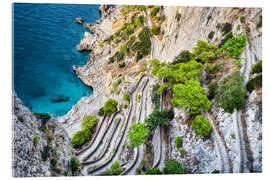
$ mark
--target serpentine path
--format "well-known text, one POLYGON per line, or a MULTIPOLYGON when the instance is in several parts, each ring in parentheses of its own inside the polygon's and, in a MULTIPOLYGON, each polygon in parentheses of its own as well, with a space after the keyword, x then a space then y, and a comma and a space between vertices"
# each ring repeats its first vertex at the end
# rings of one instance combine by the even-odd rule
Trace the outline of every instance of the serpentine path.
MULTIPOLYGON (((128 130, 131 126, 133 122, 132 123, 133 116, 137 116, 136 109, 137 104, 136 99, 138 92, 142 91, 143 96, 144 92, 145 87, 149 80, 149 78, 147 75, 143 75, 131 90, 129 93, 131 98, 130 109, 126 120, 123 119, 123 115, 120 115, 119 112, 115 113, 110 120, 109 125, 103 125, 103 127, 100 127, 99 133, 96 138, 96 140, 93 144, 94 148, 89 148, 92 150, 85 151, 83 158, 83 164, 82 162, 83 167, 82 174, 98 174, 107 170, 115 160, 119 160, 119 156, 123 147, 125 140, 126 142, 128 130), (120 119, 115 126, 110 125, 120 117, 120 119), (97 158, 93 158, 93 155, 99 154, 97 158), (122 121, 121 127, 119 128, 120 121, 122 121), (106 135, 108 131, 112 134, 106 135), (102 150, 104 152, 98 152, 102 150)), ((142 105, 145 98, 143 97, 141 99, 141 105, 142 105)), ((141 107, 139 112, 144 111, 141 107)), ((139 156, 143 156, 140 154, 139 152, 139 156)))

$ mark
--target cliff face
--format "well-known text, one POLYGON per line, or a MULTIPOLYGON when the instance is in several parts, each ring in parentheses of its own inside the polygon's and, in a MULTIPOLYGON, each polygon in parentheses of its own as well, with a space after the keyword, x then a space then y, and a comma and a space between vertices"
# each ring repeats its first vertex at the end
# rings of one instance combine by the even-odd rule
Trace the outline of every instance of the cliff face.
POLYGON ((65 172, 70 173, 69 166, 68 166, 70 158, 73 154, 73 150, 71 149, 69 139, 65 133, 65 130, 53 118, 46 122, 46 126, 42 126, 43 122, 35 117, 32 113, 21 101, 16 94, 13 94, 12 130, 13 133, 12 138, 12 142, 13 146, 12 153, 12 171, 14 177, 30 177, 55 176, 64 175, 65 172), (57 168, 52 168, 50 161, 54 157, 57 161, 57 168))

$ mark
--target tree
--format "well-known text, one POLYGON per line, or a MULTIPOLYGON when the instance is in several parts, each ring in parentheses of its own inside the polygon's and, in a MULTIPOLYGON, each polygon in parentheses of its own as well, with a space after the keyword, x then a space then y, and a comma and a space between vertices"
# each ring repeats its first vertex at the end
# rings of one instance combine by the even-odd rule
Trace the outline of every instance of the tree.
POLYGON ((184 50, 180 52, 178 56, 177 56, 173 59, 173 63, 171 64, 185 63, 193 59, 194 60, 195 58, 195 56, 192 52, 191 54, 188 50, 184 50))
POLYGON ((153 25, 151 29, 151 33, 155 35, 158 35, 160 32, 160 27, 159 27, 155 25, 153 25))
POLYGON ((180 136, 177 136, 175 140, 175 142, 177 149, 182 148, 183 142, 180 136))
POLYGON ((157 59, 154 59, 150 60, 151 67, 152 69, 152 73, 153 75, 157 75, 158 71, 163 67, 167 65, 166 64, 165 62, 161 62, 157 59))
POLYGON ((158 78, 162 80, 163 79, 164 81, 159 90, 159 93, 161 93, 165 87, 172 87, 173 85, 177 83, 181 83, 185 82, 189 80, 195 80, 199 81, 201 78, 203 70, 203 66, 202 64, 195 61, 196 60, 192 60, 186 63, 180 63, 172 65, 167 66, 169 67, 164 67, 159 70, 157 74, 158 78))
POLYGON ((129 131, 128 135, 130 142, 131 147, 133 148, 142 144, 146 142, 147 140, 148 135, 148 131, 146 127, 143 123, 139 122, 137 123, 132 125, 130 132, 129 131))
POLYGON ((198 40, 197 43, 196 47, 193 48, 193 52, 197 57, 198 58, 203 61, 206 62, 215 58, 217 56, 215 55, 217 47, 213 44, 205 42, 206 41, 198 40))
POLYGON ((72 137, 71 142, 72 147, 75 148, 81 147, 87 140, 88 138, 86 137, 89 137, 89 134, 86 134, 86 131, 82 130, 75 132, 72 137))
POLYGON ((174 117, 174 112, 171 110, 166 109, 162 110, 154 109, 152 113, 148 116, 146 120, 145 119, 146 126, 148 130, 153 132, 156 128, 156 127, 160 125, 164 125, 168 126, 171 119, 172 120, 174 117))
POLYGON ((255 64, 252 68, 252 74, 257 73, 261 73, 262 71, 262 60, 259 61, 259 62, 255 64))
POLYGON ((192 127, 195 131, 197 135, 200 135, 206 137, 210 137, 212 130, 212 126, 210 122, 206 118, 201 115, 197 116, 192 122, 192 127))
POLYGON ((72 172, 72 174, 73 174, 80 169, 80 164, 79 160, 78 160, 74 157, 73 156, 70 160, 69 165, 72 172))
POLYGON ((179 105, 183 108, 185 112, 191 115, 199 113, 203 111, 207 111, 210 107, 211 104, 206 95, 206 90, 202 87, 201 87, 199 82, 195 80, 190 80, 183 84, 177 84, 173 86, 173 97, 171 101, 173 105, 179 105))
POLYGON ((181 164, 174 159, 170 159, 166 162, 165 167, 163 171, 164 171, 164 174, 184 174, 184 170, 181 164))
POLYGON ((225 110, 226 111, 224 112, 233 113, 234 109, 242 109, 245 105, 245 98, 244 81, 244 77, 238 72, 235 73, 229 76, 219 83, 218 88, 216 94, 217 94, 215 99, 216 99, 217 104, 225 110))
POLYGON ((104 113, 107 115, 111 115, 113 113, 117 111, 118 102, 116 100, 109 98, 104 105, 103 110, 104 108, 104 113))
POLYGON ((147 169, 145 173, 145 175, 154 175, 163 174, 160 170, 159 168, 154 168, 150 169, 147 169))
POLYGON ((92 132, 94 131, 96 126, 98 123, 98 118, 94 115, 85 115, 81 123, 81 126, 83 130, 86 130, 92 132))
POLYGON ((114 175, 120 175, 122 172, 120 165, 118 161, 116 161, 111 165, 110 170, 111 174, 114 175))

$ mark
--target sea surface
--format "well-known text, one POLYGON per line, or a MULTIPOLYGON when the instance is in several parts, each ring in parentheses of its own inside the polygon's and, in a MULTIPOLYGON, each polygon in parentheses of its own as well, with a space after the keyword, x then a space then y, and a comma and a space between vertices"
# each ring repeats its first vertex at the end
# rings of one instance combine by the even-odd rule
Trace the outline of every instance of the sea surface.
POLYGON ((75 18, 80 17, 87 23, 93 23, 101 17, 98 9, 99 5, 73 4, 49 4, 27 3, 15 3, 13 6, 13 89, 26 106, 30 108, 33 112, 40 112, 49 113, 52 115, 60 116, 65 114, 79 101, 81 97, 92 95, 93 89, 83 84, 72 69, 72 65, 84 65, 88 60, 89 52, 78 52, 76 48, 83 36, 85 31, 89 31, 84 26, 76 23, 75 18), (55 103, 50 99, 61 95, 69 99, 68 101, 55 103))

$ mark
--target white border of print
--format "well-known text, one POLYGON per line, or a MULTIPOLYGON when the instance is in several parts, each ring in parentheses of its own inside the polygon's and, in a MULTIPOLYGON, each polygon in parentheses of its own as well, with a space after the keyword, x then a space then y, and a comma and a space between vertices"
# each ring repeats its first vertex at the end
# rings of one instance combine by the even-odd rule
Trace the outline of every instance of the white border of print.
MULTIPOLYGON (((0 157, 0 177, 5 180, 9 179, 13 179, 11 171, 11 91, 11 76, 12 72, 11 63, 11 55, 12 43, 11 39, 12 35, 11 18, 12 18, 11 11, 11 6, 13 2, 44 3, 64 3, 97 4, 141 4, 148 5, 152 4, 165 5, 199 6, 211 6, 234 7, 263 7, 263 13, 263 71, 264 75, 263 82, 263 92, 270 92, 270 85, 266 83, 270 73, 267 69, 270 68, 270 57, 264 47, 268 45, 266 40, 270 40, 268 29, 269 31, 270 7, 267 0, 170 0, 166 1, 162 0, 103 0, 27 0, 3 0, 0 7, 1 17, 1 64, 1 73, 0 77, 1 87, 0 100, 1 104, 0 109, 1 109, 0 142, 1 145, 0 150, 1 159, 0 157)), ((209 175, 205 174, 195 175, 182 175, 174 176, 170 175, 156 176, 124 176, 96 177, 92 176, 80 177, 73 177, 41 178, 45 180, 60 179, 68 179, 72 180, 78 179, 107 179, 116 180, 129 178, 129 179, 134 180, 138 178, 143 179, 155 178, 160 180, 164 178, 177 179, 181 178, 190 180, 205 179, 209 180, 224 179, 238 179, 242 178, 254 180, 256 178, 262 179, 270 175, 269 166, 270 161, 269 156, 270 152, 268 142, 270 130, 267 129, 270 128, 270 117, 267 113, 267 108, 270 108, 269 100, 270 93, 263 93, 263 173, 257 174, 213 174, 209 175)), ((31 178, 15 178, 26 180, 31 178)))

